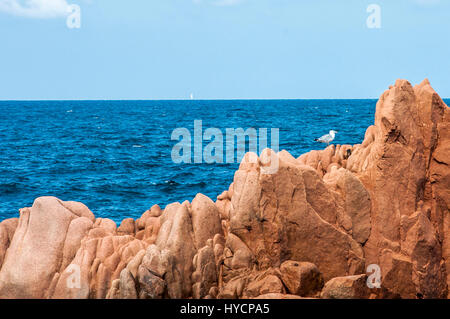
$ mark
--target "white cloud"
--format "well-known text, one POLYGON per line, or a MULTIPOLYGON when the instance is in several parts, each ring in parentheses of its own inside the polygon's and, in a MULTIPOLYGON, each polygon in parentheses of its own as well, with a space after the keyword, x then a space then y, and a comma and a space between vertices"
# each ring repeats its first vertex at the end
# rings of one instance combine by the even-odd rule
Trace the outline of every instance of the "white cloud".
POLYGON ((3 12, 14 15, 19 16, 34 18, 50 18, 65 17, 68 15, 68 11, 69 5, 66 0, 0 0, 0 12, 3 12))

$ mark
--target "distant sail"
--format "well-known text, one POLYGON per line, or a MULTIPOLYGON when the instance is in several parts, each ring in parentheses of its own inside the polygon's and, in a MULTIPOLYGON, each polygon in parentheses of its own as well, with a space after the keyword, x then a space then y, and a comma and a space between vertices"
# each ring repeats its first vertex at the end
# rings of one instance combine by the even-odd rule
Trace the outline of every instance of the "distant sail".
POLYGON ((190 95, 190 99, 193 100, 194 100, 194 96, 192 92, 190 95))

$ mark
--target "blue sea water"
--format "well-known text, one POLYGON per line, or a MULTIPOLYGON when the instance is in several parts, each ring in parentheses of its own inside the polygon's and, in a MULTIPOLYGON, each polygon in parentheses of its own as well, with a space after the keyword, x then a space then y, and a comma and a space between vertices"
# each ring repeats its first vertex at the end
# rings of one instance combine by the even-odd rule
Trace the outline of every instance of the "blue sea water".
POLYGON ((108 217, 119 223, 124 218, 137 218, 155 203, 162 207, 176 201, 192 200, 197 193, 202 193, 215 200, 220 193, 228 188, 239 164, 235 163, 211 164, 174 164, 171 158, 172 147, 178 142, 170 140, 174 128, 187 127, 193 136, 194 120, 202 120, 204 130, 210 127, 220 128, 224 134, 226 128, 280 128, 279 138, 280 150, 285 149, 296 157, 313 149, 321 149, 325 146, 313 140, 333 129, 339 131, 334 143, 339 144, 354 144, 362 142, 366 128, 373 123, 376 100, 195 100, 191 101, 0 101, 0 220, 18 216, 19 208, 31 206, 35 198, 49 195, 85 203, 97 217, 108 217))

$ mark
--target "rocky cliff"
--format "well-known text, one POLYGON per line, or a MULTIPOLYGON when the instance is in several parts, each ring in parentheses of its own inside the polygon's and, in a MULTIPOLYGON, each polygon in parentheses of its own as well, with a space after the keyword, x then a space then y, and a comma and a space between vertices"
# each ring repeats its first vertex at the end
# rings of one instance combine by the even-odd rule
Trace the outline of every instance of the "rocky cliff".
POLYGON ((278 153, 266 149, 260 156, 250 153, 246 155, 234 177, 234 183, 214 201, 199 193, 191 202, 169 204, 164 210, 155 205, 137 220, 125 219, 118 228, 112 220, 95 217, 85 205, 75 202, 65 202, 53 197, 37 198, 32 207, 20 209, 20 218, 0 222, 0 298, 353 298, 449 298, 450 268, 450 110, 426 80, 414 87, 406 80, 399 80, 381 95, 377 105, 374 125, 368 128, 363 143, 358 145, 332 145, 321 151, 312 151, 296 159, 284 150, 278 153), (380 271, 381 285, 370 288, 371 272, 367 273, 369 265, 380 271), (278 170, 272 174, 264 174, 267 158, 278 161, 278 170))

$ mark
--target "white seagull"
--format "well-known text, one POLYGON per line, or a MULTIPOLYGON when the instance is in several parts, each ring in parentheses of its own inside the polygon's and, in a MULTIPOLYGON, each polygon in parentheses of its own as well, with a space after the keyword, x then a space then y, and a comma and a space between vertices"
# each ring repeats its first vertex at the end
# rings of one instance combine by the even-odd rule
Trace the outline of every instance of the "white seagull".
POLYGON ((315 141, 322 143, 328 144, 326 145, 328 146, 335 138, 336 133, 338 133, 338 132, 334 130, 330 130, 329 133, 319 138, 315 139, 315 141))

